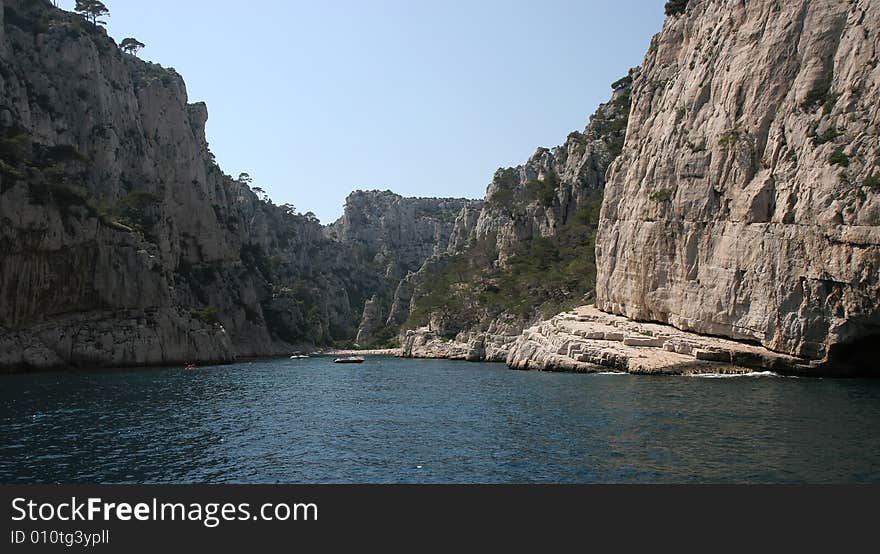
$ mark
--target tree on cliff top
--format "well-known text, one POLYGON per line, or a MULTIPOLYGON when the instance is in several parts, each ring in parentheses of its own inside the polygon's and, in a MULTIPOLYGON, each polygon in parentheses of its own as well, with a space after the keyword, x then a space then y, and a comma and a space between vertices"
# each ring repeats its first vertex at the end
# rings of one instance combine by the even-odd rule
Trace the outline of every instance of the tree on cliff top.
POLYGON ((104 3, 99 0, 76 0, 74 11, 84 17, 92 23, 96 25, 106 25, 106 22, 101 21, 97 18, 107 16, 111 13, 104 3))
POLYGON ((120 48, 125 52, 129 54, 136 55, 145 45, 136 39, 130 37, 122 40, 120 44, 120 48))

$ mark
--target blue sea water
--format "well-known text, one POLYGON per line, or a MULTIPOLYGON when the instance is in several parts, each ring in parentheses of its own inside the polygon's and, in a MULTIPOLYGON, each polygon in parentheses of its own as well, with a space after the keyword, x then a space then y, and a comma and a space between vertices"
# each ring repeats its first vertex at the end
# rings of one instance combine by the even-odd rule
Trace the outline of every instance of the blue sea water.
POLYGON ((377 357, 361 365, 334 365, 331 358, 257 361, 188 371, 178 368, 75 372, 0 376, 0 483, 687 483, 823 483, 880 482, 880 381, 785 378, 765 375, 732 378, 658 377, 601 374, 585 375, 509 371, 503 365, 377 357))

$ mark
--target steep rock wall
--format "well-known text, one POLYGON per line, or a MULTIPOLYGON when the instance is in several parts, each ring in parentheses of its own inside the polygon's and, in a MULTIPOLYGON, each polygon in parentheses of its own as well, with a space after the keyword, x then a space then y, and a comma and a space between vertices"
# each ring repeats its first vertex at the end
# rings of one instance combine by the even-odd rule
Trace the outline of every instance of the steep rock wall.
POLYGON ((407 198, 388 191, 354 191, 346 200, 343 217, 326 228, 326 235, 350 249, 380 278, 372 296, 365 305, 355 341, 360 346, 380 345, 390 342, 405 319, 409 308, 410 283, 427 260, 447 252, 459 240, 462 233, 461 218, 475 209, 482 202, 452 198, 407 198))
POLYGON ((846 353, 846 345, 880 333, 880 142, 880 4, 871 0, 749 1, 691 0, 685 13, 669 17, 661 33, 655 37, 633 89, 633 104, 624 151, 612 166, 603 206, 597 248, 598 267, 597 304, 601 309, 635 319, 666 322, 685 330, 756 341, 775 351, 820 360, 846 353))

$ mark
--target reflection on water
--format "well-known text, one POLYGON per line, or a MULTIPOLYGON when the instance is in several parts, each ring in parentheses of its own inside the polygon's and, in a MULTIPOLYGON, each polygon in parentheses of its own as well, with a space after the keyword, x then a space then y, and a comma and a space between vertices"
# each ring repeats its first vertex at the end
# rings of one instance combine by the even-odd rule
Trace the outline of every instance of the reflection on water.
POLYGON ((336 366, 327 358, 254 362, 192 371, 160 369, 1 376, 0 381, 0 482, 85 482, 118 483, 194 482, 377 483, 604 482, 880 482, 880 381, 822 380, 777 378, 764 375, 719 379, 614 375, 577 375, 513 372, 501 365, 375 358, 356 366, 336 366))

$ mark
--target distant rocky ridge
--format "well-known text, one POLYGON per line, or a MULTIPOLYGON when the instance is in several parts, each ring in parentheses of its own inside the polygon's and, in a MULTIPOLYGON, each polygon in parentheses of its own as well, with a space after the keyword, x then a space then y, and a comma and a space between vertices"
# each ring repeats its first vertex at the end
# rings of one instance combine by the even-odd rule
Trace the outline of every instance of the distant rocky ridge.
POLYGON ((394 304, 395 294, 404 278, 422 268, 429 257, 440 255, 455 247, 457 220, 482 202, 448 198, 405 198, 389 191, 355 191, 347 198, 343 216, 325 230, 327 236, 349 247, 358 253, 359 258, 370 260, 382 275, 378 287, 365 305, 355 341, 360 346, 386 345, 392 342, 404 317, 399 313, 403 308, 394 304))

